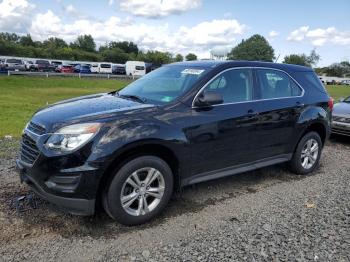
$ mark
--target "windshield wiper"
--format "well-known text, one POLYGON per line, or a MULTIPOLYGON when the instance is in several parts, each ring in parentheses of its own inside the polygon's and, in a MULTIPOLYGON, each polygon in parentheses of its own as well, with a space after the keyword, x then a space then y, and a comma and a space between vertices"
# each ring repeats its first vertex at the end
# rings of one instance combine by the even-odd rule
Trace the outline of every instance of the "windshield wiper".
POLYGON ((146 101, 146 98, 142 98, 136 95, 123 95, 118 93, 120 92, 117 92, 117 93, 119 97, 128 99, 136 101, 142 103, 146 103, 147 99, 146 101))

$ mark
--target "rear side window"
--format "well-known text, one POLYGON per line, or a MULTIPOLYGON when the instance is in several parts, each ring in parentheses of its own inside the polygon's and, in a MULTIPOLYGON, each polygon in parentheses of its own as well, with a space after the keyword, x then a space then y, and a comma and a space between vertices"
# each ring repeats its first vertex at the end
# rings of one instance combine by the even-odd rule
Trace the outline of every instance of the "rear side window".
POLYGON ((258 79, 260 83, 260 88, 261 98, 264 99, 283 98, 288 97, 301 96, 302 92, 301 88, 284 72, 271 69, 257 69, 257 73, 258 79))
POLYGON ((299 80, 301 77, 301 82, 302 84, 307 86, 310 85, 322 92, 324 93, 328 93, 327 92, 324 86, 318 76, 312 71, 308 71, 304 72, 297 72, 298 78, 299 80))
POLYGON ((103 68, 111 68, 111 65, 109 64, 101 64, 100 67, 103 68))
POLYGON ((135 69, 138 70, 144 70, 146 68, 142 66, 136 66, 135 69))

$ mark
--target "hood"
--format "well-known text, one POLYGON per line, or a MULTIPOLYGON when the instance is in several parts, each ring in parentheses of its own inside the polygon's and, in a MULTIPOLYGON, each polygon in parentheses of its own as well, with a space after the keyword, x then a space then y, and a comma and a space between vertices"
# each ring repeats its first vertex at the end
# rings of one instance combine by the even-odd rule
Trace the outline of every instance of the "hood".
POLYGON ((350 103, 341 102, 336 104, 335 103, 333 111, 333 115, 350 115, 350 103))
POLYGON ((48 129, 50 129, 57 124, 58 125, 62 123, 86 121, 92 121, 96 119, 111 117, 118 113, 127 111, 154 107, 154 105, 140 103, 118 97, 113 94, 107 94, 100 94, 84 96, 59 102, 46 107, 40 110, 33 116, 32 121, 35 123, 43 125, 48 129))

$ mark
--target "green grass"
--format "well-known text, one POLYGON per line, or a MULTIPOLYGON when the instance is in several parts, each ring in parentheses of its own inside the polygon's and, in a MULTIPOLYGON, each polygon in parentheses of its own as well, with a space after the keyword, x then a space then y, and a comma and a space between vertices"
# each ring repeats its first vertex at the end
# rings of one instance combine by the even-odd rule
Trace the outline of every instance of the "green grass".
POLYGON ((345 98, 349 96, 350 96, 350 86, 342 85, 330 85, 326 87, 331 97, 332 96, 335 100, 335 102, 338 102, 341 97, 345 98))
MULTIPOLYGON (((64 78, 56 78, 30 77, 14 76, 8 77, 3 75, 0 79, 0 139, 6 135, 10 135, 15 137, 19 137, 25 124, 36 110, 48 104, 69 98, 89 94, 119 90, 129 83, 128 81, 120 80, 92 79, 64 78)), ((328 86, 327 89, 331 96, 337 101, 341 97, 345 97, 350 96, 350 86, 328 86)))
POLYGON ((6 135, 10 135, 15 137, 19 137, 25 124, 31 117, 34 112, 45 105, 65 99, 89 94, 119 90, 129 83, 125 80, 90 79, 68 78, 44 78, 40 77, 4 76, 0 76, 0 138, 6 135))

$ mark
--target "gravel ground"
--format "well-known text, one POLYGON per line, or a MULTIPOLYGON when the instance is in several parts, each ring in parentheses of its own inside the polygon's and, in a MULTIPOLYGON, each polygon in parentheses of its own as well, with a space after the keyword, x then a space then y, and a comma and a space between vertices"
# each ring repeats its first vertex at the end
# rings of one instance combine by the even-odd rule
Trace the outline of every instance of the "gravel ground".
POLYGON ((171 201, 170 205, 160 217, 145 225, 136 227, 126 227, 113 222, 104 214, 99 214, 94 217, 78 217, 63 213, 44 201, 38 201, 38 209, 32 209, 16 214, 13 199, 28 192, 28 188, 20 183, 14 168, 14 163, 17 140, 0 140, 0 261, 13 261, 118 261, 216 261, 220 260, 243 261, 350 261, 350 139, 334 138, 326 145, 322 158, 320 168, 310 176, 303 177, 290 174, 283 165, 267 168, 186 188, 181 196, 171 201))

